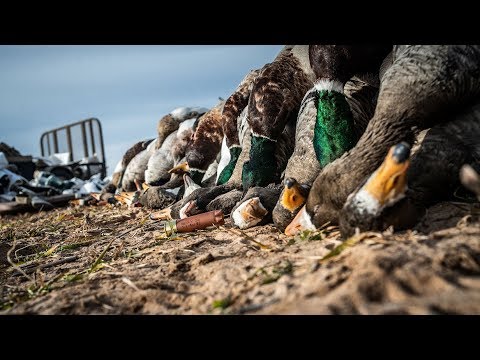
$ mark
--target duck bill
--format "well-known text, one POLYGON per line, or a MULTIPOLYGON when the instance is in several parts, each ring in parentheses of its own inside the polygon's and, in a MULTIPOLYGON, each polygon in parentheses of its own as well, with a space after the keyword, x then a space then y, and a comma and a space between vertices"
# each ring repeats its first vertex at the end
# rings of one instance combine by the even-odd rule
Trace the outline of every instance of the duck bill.
POLYGON ((187 162, 184 162, 174 167, 168 171, 168 173, 172 174, 177 174, 181 175, 189 172, 190 170, 189 166, 187 162))
POLYGON ((311 220, 311 218, 306 209, 305 204, 285 230, 285 234, 289 236, 293 236, 303 231, 308 230, 312 231, 316 230, 316 229, 311 220))
POLYGON ((293 212, 300 207, 305 204, 306 200, 307 200, 303 190, 300 185, 296 182, 292 183, 291 182, 287 182, 284 188, 281 199, 281 204, 283 207, 291 212, 293 212))
POLYGON ((382 206, 404 195, 407 185, 407 172, 410 162, 409 158, 410 154, 410 147, 406 144, 403 143, 393 146, 390 150, 381 166, 378 169, 370 178, 365 185, 365 188, 382 206))

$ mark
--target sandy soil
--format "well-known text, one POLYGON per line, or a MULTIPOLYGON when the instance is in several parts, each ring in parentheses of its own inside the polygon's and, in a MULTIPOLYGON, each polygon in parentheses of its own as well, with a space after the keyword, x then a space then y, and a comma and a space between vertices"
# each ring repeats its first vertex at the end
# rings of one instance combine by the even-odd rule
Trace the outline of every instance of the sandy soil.
POLYGON ((58 209, 49 212, 0 217, 0 314, 314 314, 480 314, 480 224, 478 220, 478 205, 443 203, 432 208, 417 229, 401 233, 368 233, 355 236, 338 248, 342 243, 337 228, 330 227, 309 236, 287 237, 270 225, 255 227, 243 232, 231 228, 228 219, 225 226, 169 238, 162 237, 158 223, 148 219, 149 211, 141 208, 86 207, 58 209))

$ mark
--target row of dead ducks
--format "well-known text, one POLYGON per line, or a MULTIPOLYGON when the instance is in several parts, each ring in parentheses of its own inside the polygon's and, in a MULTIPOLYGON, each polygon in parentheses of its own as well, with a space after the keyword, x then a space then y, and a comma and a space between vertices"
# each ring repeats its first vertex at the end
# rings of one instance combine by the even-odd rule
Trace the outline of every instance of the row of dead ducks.
MULTIPOLYGON (((233 223, 242 229, 271 222, 291 236, 299 231, 319 229, 323 224, 339 224, 344 237, 350 235, 356 230, 382 230, 392 225, 398 230, 410 227, 420 220, 428 206, 451 197, 460 186, 459 173, 465 163, 479 169, 480 155, 480 47, 463 45, 441 46, 414 45, 408 46, 356 46, 296 45, 285 47, 272 62, 260 69, 249 72, 229 98, 208 111, 202 108, 179 108, 160 120, 156 140, 135 144, 124 156, 104 192, 113 193, 118 186, 127 191, 135 189, 135 182, 145 182, 151 186, 140 198, 141 204, 156 209, 163 209, 166 216, 178 218, 218 209, 231 214, 233 223)), ((463 177, 470 190, 480 193, 474 169, 468 167, 463 177)))

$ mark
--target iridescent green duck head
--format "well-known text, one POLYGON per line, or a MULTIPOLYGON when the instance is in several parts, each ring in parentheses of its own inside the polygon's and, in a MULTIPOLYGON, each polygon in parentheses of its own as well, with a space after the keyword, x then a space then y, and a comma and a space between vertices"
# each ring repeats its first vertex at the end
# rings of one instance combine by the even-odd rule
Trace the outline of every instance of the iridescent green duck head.
POLYGON ((317 108, 317 116, 315 124, 313 143, 314 149, 318 160, 322 168, 334 160, 353 147, 356 143, 358 139, 355 130, 352 112, 343 92, 343 84, 334 80, 323 79, 316 82, 315 86, 317 94, 316 100, 317 108))
POLYGON ((255 186, 259 186, 263 187, 269 184, 278 182, 279 178, 275 154, 277 141, 254 133, 252 133, 251 142, 250 155, 249 160, 243 164, 242 177, 242 184, 244 189, 248 189, 255 186))

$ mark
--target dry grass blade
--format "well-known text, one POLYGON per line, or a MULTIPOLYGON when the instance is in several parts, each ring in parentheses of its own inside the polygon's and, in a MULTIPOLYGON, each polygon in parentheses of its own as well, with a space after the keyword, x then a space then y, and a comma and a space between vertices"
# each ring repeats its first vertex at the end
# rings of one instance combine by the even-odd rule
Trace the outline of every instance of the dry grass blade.
POLYGON ((43 256, 48 256, 52 255, 55 251, 60 245, 61 244, 56 244, 51 247, 51 248, 44 252, 43 256))
POLYGON ((18 268, 25 268, 25 273, 32 273, 36 271, 37 269, 41 270, 58 265, 66 263, 75 261, 80 257, 76 255, 72 256, 66 257, 65 258, 45 264, 41 265, 40 264, 37 268, 38 263, 30 264, 25 264, 18 268))
POLYGON ((13 250, 15 249, 16 245, 16 240, 14 237, 12 247, 8 250, 7 255, 7 260, 11 266, 29 280, 34 283, 35 283, 35 280, 31 277, 17 265, 12 261, 10 256, 13 250))
POLYGON ((125 235, 135 230, 140 229, 143 225, 139 225, 124 232, 117 237, 113 237, 111 241, 108 243, 106 247, 99 256, 94 263, 93 263, 88 272, 90 273, 96 270, 106 253, 110 248, 113 242, 117 239, 119 239, 125 235))
POLYGON ((323 261, 338 255, 343 251, 348 248, 353 246, 358 243, 364 240, 374 238, 382 238, 382 234, 375 232, 366 232, 358 234, 357 234, 349 238, 341 244, 336 247, 319 261, 323 261))
POLYGON ((256 240, 252 237, 240 229, 230 229, 223 227, 219 227, 219 229, 224 230, 228 232, 230 232, 236 235, 239 235, 250 241, 251 241, 257 245, 261 248, 265 250, 272 250, 272 248, 256 240))
POLYGON ((329 226, 330 220, 313 231, 309 230, 302 231, 297 234, 292 238, 290 240, 290 244, 296 241, 312 241, 323 240, 327 238, 336 236, 340 235, 338 226, 329 226))
POLYGON ((65 276, 65 273, 63 272, 61 273, 53 278, 54 279, 49 280, 44 286, 44 288, 47 288, 51 286, 51 285, 59 280, 65 276))
POLYGON ((91 196, 97 201, 100 201, 101 199, 101 193, 93 192, 91 192, 90 195, 91 196))
POLYGON ((33 244, 29 244, 18 249, 16 249, 14 254, 16 259, 17 259, 18 262, 18 259, 23 256, 21 256, 16 253, 19 252, 30 247, 33 247, 38 245, 34 243, 33 244))
POLYGON ((130 279, 126 277, 122 277, 121 280, 126 284, 132 288, 137 291, 141 291, 140 290, 130 279))
POLYGON ((92 265, 89 270, 90 273, 96 270, 98 266, 102 260, 106 253, 110 248, 112 244, 116 239, 115 236, 107 245, 105 248, 92 265))

